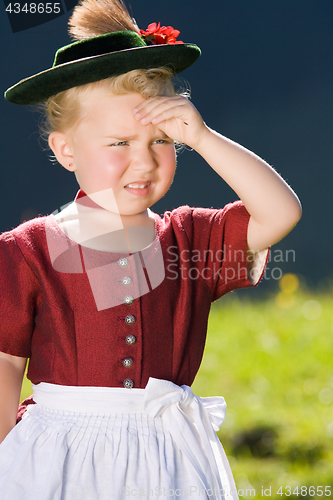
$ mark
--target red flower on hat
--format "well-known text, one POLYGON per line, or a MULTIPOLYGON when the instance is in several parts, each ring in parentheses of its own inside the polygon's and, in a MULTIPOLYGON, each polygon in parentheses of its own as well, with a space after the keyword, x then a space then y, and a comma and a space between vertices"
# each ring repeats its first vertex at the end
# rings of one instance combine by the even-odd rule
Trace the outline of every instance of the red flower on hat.
POLYGON ((146 31, 142 30, 139 32, 141 36, 145 37, 146 41, 150 42, 157 45, 162 44, 183 44, 183 41, 177 41, 176 39, 180 33, 180 31, 173 28, 174 27, 168 26, 169 27, 164 26, 160 27, 160 21, 158 25, 155 23, 151 23, 148 27, 146 31))

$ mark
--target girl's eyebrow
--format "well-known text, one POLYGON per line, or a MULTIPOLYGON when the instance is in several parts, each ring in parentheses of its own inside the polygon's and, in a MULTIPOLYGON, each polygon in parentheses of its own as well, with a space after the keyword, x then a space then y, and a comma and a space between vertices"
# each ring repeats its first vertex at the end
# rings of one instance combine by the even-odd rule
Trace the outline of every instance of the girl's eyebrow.
MULTIPOLYGON (((112 135, 104 136, 103 139, 112 139, 120 141, 124 141, 135 140, 139 137, 138 135, 128 136, 123 136, 118 134, 116 135, 112 135)), ((168 138, 168 137, 165 133, 161 131, 160 134, 156 134, 156 138, 161 137, 164 139, 164 138, 168 138)))
POLYGON ((109 139, 124 140, 122 141, 128 140, 135 139, 138 137, 136 136, 123 136, 116 134, 118 135, 114 135, 104 136, 103 139, 109 139))

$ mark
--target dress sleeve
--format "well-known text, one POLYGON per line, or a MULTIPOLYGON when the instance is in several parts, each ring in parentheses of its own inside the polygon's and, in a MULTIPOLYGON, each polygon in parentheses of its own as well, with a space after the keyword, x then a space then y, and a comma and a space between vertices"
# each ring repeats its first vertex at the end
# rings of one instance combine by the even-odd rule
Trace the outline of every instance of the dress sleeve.
POLYGON ((38 292, 38 281, 34 274, 27 263, 13 235, 9 232, 0 235, 0 315, 1 319, 0 332, 0 351, 11 355, 30 358, 31 346, 31 340, 33 332, 36 303, 38 292))
POLYGON ((240 200, 227 205, 222 209, 216 210, 212 209, 194 208, 192 215, 192 250, 194 258, 194 249, 199 248, 201 264, 200 274, 211 289, 213 302, 226 293, 235 289, 249 287, 257 285, 263 276, 268 256, 268 250, 258 253, 252 261, 247 258, 247 232, 250 215, 240 200))

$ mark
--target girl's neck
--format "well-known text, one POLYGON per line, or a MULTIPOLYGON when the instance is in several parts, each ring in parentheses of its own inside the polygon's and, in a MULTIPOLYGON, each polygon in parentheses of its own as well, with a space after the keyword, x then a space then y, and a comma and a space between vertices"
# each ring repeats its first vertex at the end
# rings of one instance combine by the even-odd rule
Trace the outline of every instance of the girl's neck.
POLYGON ((83 205, 77 199, 54 217, 62 230, 73 240, 82 246, 96 250, 118 253, 132 253, 137 252, 148 246, 153 242, 155 235, 155 222, 153 214, 149 209, 139 214, 131 215, 121 215, 113 213, 98 206, 99 205, 91 206, 83 205))

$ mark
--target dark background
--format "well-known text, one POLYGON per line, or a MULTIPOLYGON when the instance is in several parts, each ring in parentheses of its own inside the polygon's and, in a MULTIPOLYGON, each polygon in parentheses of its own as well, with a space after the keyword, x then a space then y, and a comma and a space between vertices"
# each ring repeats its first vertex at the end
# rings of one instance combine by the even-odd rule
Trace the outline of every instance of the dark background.
MULTIPOLYGON (((288 262, 272 262, 270 266, 300 275, 309 287, 323 287, 330 283, 332 276, 332 209, 333 59, 333 0, 278 0, 221 0, 215 1, 183 0, 153 1, 133 0, 128 4, 139 26, 144 29, 154 20, 181 30, 179 39, 199 45, 203 54, 196 64, 180 75, 190 83, 194 103, 209 126, 257 153, 272 165, 296 191, 303 204, 303 218, 293 232, 274 248, 273 257, 277 258, 277 249, 281 250, 279 259, 286 261, 286 250, 294 249, 296 257, 288 262)), ((8 103, 4 99, 0 101, 1 123, 0 231, 5 231, 38 214, 46 215, 74 198, 77 186, 74 176, 48 159, 49 152, 39 136, 38 127, 39 114, 26 107, 8 103)), ((50 67, 57 48, 70 42, 67 32, 67 21, 70 15, 63 4, 65 14, 44 24, 13 33, 5 9, 1 4, 0 24, 1 42, 1 87, 3 91, 21 79, 50 67)), ((184 151, 179 157, 177 172, 171 191, 152 209, 159 213, 183 204, 219 208, 238 197, 194 151, 184 151)), ((260 288, 263 292, 277 283, 271 276, 260 288)))

